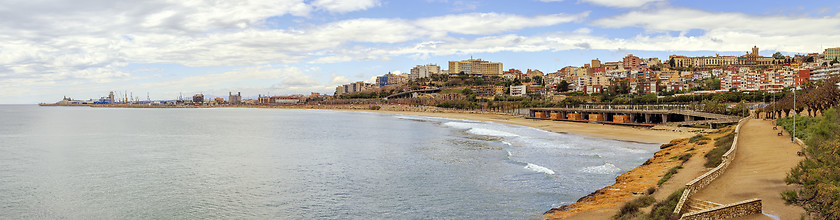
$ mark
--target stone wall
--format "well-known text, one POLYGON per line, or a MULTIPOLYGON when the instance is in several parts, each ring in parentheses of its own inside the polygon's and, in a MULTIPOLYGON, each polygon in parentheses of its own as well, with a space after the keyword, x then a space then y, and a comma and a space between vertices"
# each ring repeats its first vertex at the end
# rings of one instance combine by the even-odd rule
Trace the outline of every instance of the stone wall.
POLYGON ((717 167, 698 177, 686 184, 685 189, 674 211, 677 214, 682 214, 683 208, 686 204, 686 201, 696 192, 708 185, 725 171, 734 158, 737 147, 739 133, 741 125, 749 118, 745 118, 740 120, 734 131, 735 135, 731 147, 722 157, 722 162, 717 167))
POLYGON ((710 209, 689 213, 682 216, 681 220, 702 220, 721 219, 734 218, 738 217, 745 216, 762 213, 762 204, 760 199, 753 199, 744 201, 726 205, 710 209))

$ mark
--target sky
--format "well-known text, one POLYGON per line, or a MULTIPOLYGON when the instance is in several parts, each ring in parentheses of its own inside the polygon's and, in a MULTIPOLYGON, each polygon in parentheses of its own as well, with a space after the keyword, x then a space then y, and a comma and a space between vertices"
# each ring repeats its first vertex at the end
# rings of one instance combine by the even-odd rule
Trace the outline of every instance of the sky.
POLYGON ((629 53, 644 58, 656 57, 664 59, 673 54, 690 56, 741 55, 757 45, 765 57, 777 51, 789 55, 820 52, 825 48, 840 47, 840 1, 803 1, 629 0, 297 0, 155 0, 133 1, 107 0, 5 0, 0 3, 0 104, 54 103, 66 96, 76 99, 100 98, 112 91, 124 91, 144 99, 161 100, 202 93, 209 97, 218 96, 226 97, 229 92, 241 92, 243 96, 306 94, 313 91, 332 95, 337 85, 358 81, 371 81, 372 77, 392 72, 405 73, 416 65, 437 64, 448 70, 448 61, 474 58, 503 63, 504 69, 537 69, 549 74, 566 66, 581 66, 593 59, 616 62, 629 53))

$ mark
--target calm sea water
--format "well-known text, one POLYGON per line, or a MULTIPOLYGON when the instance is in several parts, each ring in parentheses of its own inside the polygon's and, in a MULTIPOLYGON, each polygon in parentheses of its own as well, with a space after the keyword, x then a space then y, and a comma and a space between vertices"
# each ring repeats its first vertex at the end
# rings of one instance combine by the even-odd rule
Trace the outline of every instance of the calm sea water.
POLYGON ((43 107, 0 104, 0 219, 242 219, 378 219, 387 218, 410 219, 534 219, 550 208, 570 203, 595 190, 613 183, 617 175, 640 164, 658 149, 656 144, 641 144, 555 133, 526 127, 484 122, 383 114, 309 110, 251 109, 119 109, 76 107, 43 107))

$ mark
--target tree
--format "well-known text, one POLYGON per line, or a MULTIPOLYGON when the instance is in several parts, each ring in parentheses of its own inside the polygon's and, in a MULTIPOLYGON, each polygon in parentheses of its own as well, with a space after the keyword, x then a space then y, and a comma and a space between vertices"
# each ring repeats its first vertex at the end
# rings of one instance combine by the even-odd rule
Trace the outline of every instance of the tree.
POLYGON ((532 82, 542 85, 544 85, 543 78, 544 77, 538 76, 533 76, 532 78, 532 82))
POLYGON ((774 53, 772 57, 776 59, 785 59, 785 57, 782 53, 778 52, 774 53))
POLYGON ((468 88, 463 89, 461 92, 463 95, 471 95, 475 93, 472 89, 468 88))
POLYGON ((795 204, 801 206, 807 211, 816 215, 818 219, 840 219, 840 196, 840 154, 836 153, 840 151, 840 113, 835 109, 830 109, 813 124, 808 124, 802 130, 809 134, 805 139, 807 146, 805 150, 807 157, 789 172, 784 181, 788 184, 802 185, 799 189, 781 192, 781 197, 789 204, 795 204))
POLYGON ((567 81, 563 80, 557 85, 557 91, 560 92, 565 92, 569 90, 569 85, 570 85, 567 81))

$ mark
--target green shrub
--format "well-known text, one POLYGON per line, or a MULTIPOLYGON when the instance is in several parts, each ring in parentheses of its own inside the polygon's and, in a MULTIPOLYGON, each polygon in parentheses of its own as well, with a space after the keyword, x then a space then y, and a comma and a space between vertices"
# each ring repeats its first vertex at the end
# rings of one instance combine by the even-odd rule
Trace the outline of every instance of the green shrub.
POLYGON ((655 204, 652 209, 650 214, 642 217, 642 219, 649 219, 664 220, 679 219, 680 216, 673 213, 674 210, 685 188, 682 188, 669 195, 666 199, 655 204))
POLYGON ((708 152, 705 156, 707 160, 704 165, 704 166, 708 168, 712 168, 718 166, 722 161, 722 155, 726 153, 731 147, 733 141, 736 133, 732 132, 723 136, 722 136, 715 139, 715 148, 708 152))
POLYGON ((681 155, 678 159, 682 161, 683 161, 683 163, 689 160, 693 155, 694 154, 688 153, 686 154, 681 155))
POLYGON ((619 213, 613 216, 613 219, 630 219, 635 216, 639 214, 639 208, 641 208, 649 206, 656 202, 655 197, 648 195, 646 196, 642 196, 624 204, 620 209, 619 213))
MULTIPOLYGON (((800 206, 810 213, 814 214, 817 219, 840 219, 840 182, 840 147, 840 113, 835 108, 822 112, 824 116, 816 117, 812 123, 804 128, 807 146, 805 150, 808 156, 789 172, 784 181, 788 184, 802 185, 799 189, 781 192, 781 197, 789 204, 795 204, 800 206)), ((799 126, 797 128, 797 136, 799 136, 799 126)), ((797 118, 797 127, 800 121, 797 118)))
POLYGON ((375 105, 371 106, 368 108, 371 110, 380 110, 381 108, 381 106, 375 105))
POLYGON ((652 195, 654 192, 655 194, 656 188, 654 187, 649 187, 646 191, 646 192, 648 195, 652 195))
POLYGON ((699 134, 690 138, 689 141, 690 143, 694 143, 703 140, 710 140, 710 138, 699 134))
POLYGON ((448 101, 444 101, 439 104, 437 104, 437 107, 446 108, 467 109, 473 109, 480 108, 480 105, 474 102, 469 101, 465 100, 446 100, 448 101))
POLYGON ((659 186, 671 178, 674 174, 678 173, 678 170, 683 168, 681 167, 683 166, 678 166, 672 168, 658 181, 657 186, 659 186))
MULTIPOLYGON (((811 134, 811 131, 807 129, 818 123, 821 117, 797 116, 796 119, 796 137, 797 137, 803 140, 807 140, 811 134)), ((777 124, 785 129, 789 134, 793 134, 793 128, 794 130, 793 121, 794 117, 787 117, 777 119, 777 124)))

